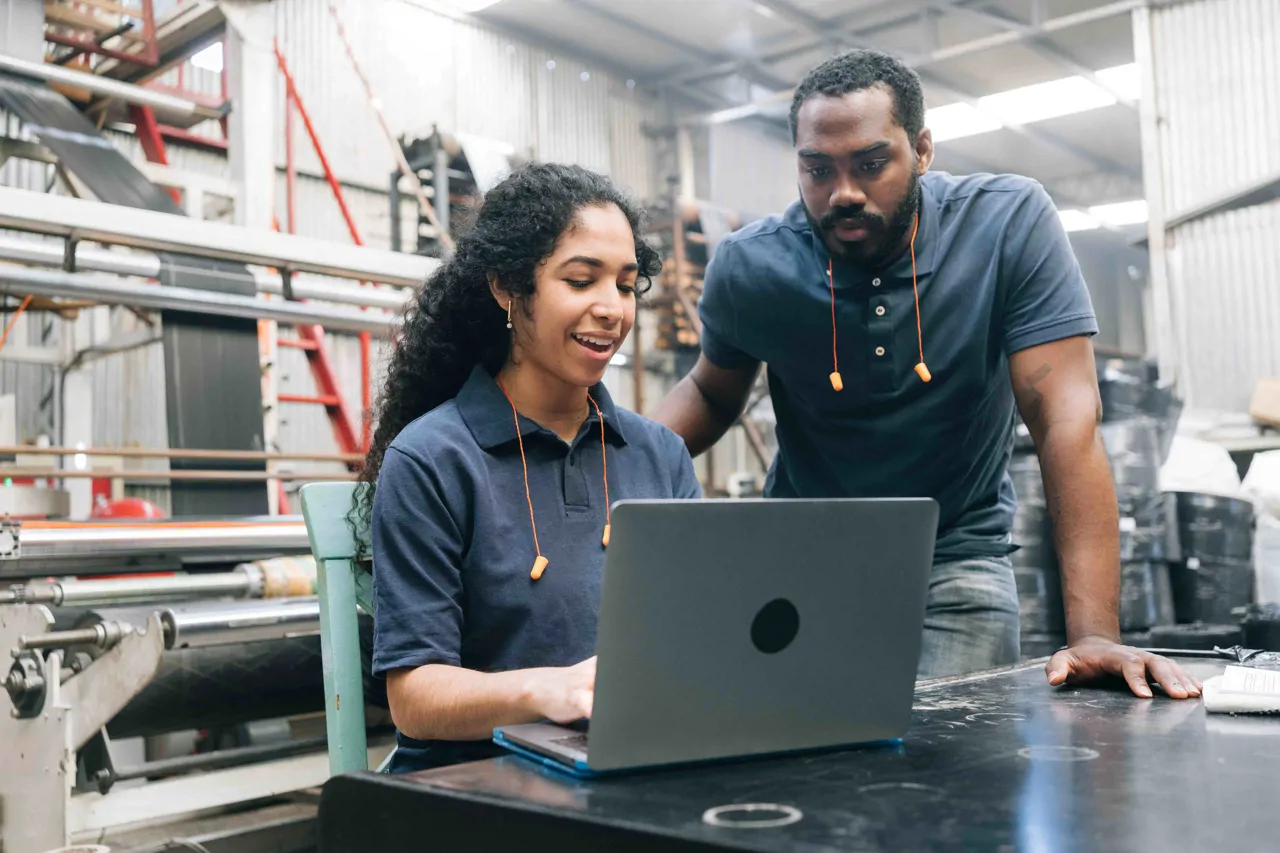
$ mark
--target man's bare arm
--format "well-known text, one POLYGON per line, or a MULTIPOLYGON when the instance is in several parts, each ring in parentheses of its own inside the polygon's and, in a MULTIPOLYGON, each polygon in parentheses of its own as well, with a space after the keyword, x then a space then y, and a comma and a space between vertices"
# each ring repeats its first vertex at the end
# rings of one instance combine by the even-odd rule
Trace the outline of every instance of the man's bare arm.
POLYGON ((1093 679, 1108 674, 1123 677, 1136 695, 1151 697, 1148 677, 1159 683, 1170 697, 1181 699, 1200 695, 1200 684, 1174 662, 1160 656, 1120 644, 1118 616, 1120 578, 1118 509, 1110 467, 1099 429, 1102 411, 1091 342, 1086 337, 1075 337, 1019 351, 1010 357, 1010 373, 1018 408, 1037 446, 1062 574, 1069 648, 1054 655, 1045 669, 1052 685, 1093 679))
POLYGON ((660 403, 653 415, 653 419, 665 425, 684 439, 691 454, 696 456, 714 445, 736 421, 742 412, 760 368, 758 364, 738 370, 727 370, 716 366, 701 355, 694 367, 660 403))
POLYGON ((1119 561, 1118 511, 1111 470, 1099 429, 1101 406, 1090 339, 1077 336, 1021 351, 1010 356, 1010 373, 1020 414, 1036 443, 1063 576, 1069 642, 1091 635, 1118 641, 1119 561))

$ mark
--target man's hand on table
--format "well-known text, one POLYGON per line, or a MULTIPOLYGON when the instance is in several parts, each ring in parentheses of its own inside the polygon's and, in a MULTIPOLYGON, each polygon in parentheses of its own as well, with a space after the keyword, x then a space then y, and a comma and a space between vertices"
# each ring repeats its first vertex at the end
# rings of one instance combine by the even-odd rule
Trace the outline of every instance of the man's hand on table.
POLYGON ((1102 637, 1086 637, 1053 655, 1046 668, 1049 683, 1054 686, 1084 683, 1110 675, 1124 678, 1132 692, 1139 697, 1149 698, 1153 695, 1147 679, 1159 683, 1170 698, 1179 699, 1200 697, 1203 685, 1192 677, 1178 664, 1167 658, 1117 643, 1102 637))

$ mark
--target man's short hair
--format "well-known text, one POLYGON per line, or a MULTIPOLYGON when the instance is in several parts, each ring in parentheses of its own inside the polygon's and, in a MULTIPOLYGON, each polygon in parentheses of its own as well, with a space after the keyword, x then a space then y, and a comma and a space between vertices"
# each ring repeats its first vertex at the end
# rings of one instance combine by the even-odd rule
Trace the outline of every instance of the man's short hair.
POLYGON ((878 85, 885 85, 892 93, 895 120, 906 132, 913 146, 924 125, 925 110, 921 82, 915 71, 888 54, 872 50, 857 49, 842 53, 825 61, 810 71, 795 90, 790 112, 790 127, 793 145, 796 141, 798 116, 803 103, 810 98, 818 95, 838 97, 878 85))

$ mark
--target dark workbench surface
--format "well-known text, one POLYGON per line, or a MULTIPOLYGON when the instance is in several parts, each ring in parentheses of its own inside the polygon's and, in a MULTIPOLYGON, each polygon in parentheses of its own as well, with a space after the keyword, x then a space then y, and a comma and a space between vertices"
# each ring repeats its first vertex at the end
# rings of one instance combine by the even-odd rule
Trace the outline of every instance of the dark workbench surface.
MULTIPOLYGON (((1069 851, 1210 850, 1219 852, 1280 850, 1280 718, 1206 716, 1200 701, 1140 700, 1118 689, 1050 689, 1040 664, 1004 672, 919 687, 912 727, 902 745, 693 769, 666 770, 592 782, 575 781, 514 756, 399 777, 356 774, 329 781, 321 803, 321 851, 478 850, 686 850, 871 851, 946 850, 1069 851), (788 806, 793 823, 769 828, 733 828, 709 825, 705 813, 719 806, 748 802, 788 806)), ((1221 665, 1184 662, 1198 678, 1221 672, 1221 665)), ((743 813, 746 819, 783 818, 783 813, 743 813)))

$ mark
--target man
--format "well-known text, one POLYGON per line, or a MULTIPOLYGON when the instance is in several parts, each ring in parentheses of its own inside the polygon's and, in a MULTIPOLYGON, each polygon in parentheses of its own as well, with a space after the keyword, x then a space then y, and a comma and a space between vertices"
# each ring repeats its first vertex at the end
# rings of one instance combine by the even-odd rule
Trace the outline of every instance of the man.
POLYGON ((1015 499, 1008 473, 1015 403, 1037 446, 1062 569, 1069 648, 1053 655, 1046 672, 1053 686, 1121 675, 1136 695, 1151 697, 1148 676, 1175 699, 1200 695, 1200 684, 1172 661, 1118 643, 1118 504, 1098 426, 1101 410, 1090 337, 1098 331, 1085 284, 1051 200, 1036 182, 1016 176, 955 176, 927 172, 934 153, 918 76, 881 52, 852 50, 813 69, 795 92, 789 120, 798 160, 800 202, 723 240, 709 269, 700 306, 703 354, 692 371, 661 404, 656 417, 682 436, 695 455, 716 442, 740 415, 761 362, 767 362, 779 447, 764 490, 771 497, 932 496, 941 507, 919 676, 939 677, 1015 662, 1019 652, 1018 599, 1008 554, 1015 499))

